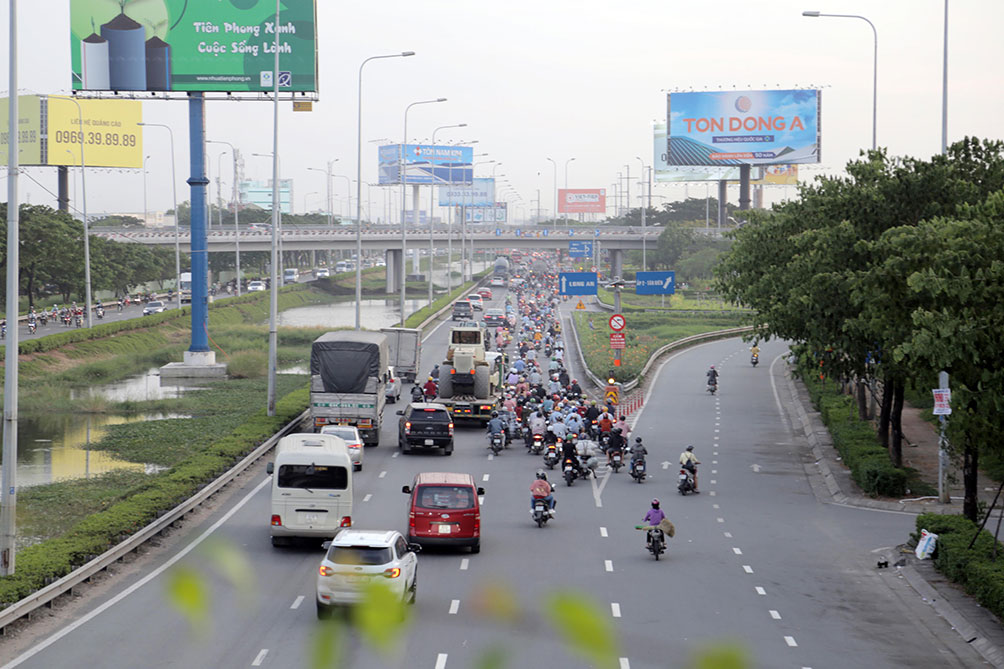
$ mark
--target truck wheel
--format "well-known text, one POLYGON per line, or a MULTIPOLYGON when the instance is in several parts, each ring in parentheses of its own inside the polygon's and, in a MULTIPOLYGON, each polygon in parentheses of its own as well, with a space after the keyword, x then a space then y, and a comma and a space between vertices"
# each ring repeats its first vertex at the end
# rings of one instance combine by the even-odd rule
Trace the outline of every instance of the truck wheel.
POLYGON ((453 395, 452 380, 452 374, 453 366, 449 364, 445 364, 441 366, 438 389, 438 396, 444 399, 450 399, 453 395))
POLYGON ((487 366, 480 366, 475 369, 474 384, 473 388, 475 397, 479 399, 484 399, 488 398, 490 391, 490 373, 487 366))

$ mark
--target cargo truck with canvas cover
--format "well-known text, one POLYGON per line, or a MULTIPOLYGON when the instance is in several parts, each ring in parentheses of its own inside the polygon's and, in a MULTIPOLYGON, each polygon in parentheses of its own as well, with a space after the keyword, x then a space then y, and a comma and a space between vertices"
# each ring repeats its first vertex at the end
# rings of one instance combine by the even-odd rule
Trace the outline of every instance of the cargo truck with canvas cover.
POLYGON ((326 333, 312 343, 310 367, 310 415, 315 431, 326 425, 339 424, 356 426, 366 446, 378 446, 382 412, 386 399, 385 395, 388 376, 388 345, 386 337, 383 333, 345 330, 326 333))
POLYGON ((414 383, 420 368, 421 348, 421 330, 410 328, 384 328, 379 331, 387 337, 389 352, 389 363, 395 371, 405 382, 414 383))
POLYGON ((476 325, 451 328, 447 358, 441 367, 437 402, 447 406, 454 418, 469 418, 487 422, 493 410, 497 409, 502 378, 502 354, 485 352, 485 330, 476 325))

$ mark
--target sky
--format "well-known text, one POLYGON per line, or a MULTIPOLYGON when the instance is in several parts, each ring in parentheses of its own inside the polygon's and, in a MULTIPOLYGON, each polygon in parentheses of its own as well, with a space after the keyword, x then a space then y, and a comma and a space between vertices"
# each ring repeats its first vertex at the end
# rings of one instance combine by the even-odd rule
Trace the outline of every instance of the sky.
MULTIPOLYGON (((838 172, 871 144, 873 39, 871 28, 862 19, 802 17, 802 10, 864 15, 878 30, 878 144, 893 154, 926 158, 941 151, 944 0, 638 0, 628 3, 605 0, 509 0, 505 2, 446 0, 318 0, 319 100, 312 113, 293 112, 288 101, 280 106, 280 152, 284 177, 294 179, 294 211, 324 210, 325 176, 317 170, 336 159, 332 172, 355 180, 358 66, 368 56, 412 50, 416 56, 375 61, 366 66, 363 84, 362 181, 376 182, 378 144, 401 142, 404 108, 413 101, 444 97, 446 102, 413 107, 408 120, 409 142, 428 141, 435 127, 464 123, 468 127, 438 131, 437 141, 477 140, 478 161, 477 176, 504 175, 518 195, 509 196, 520 217, 537 208, 552 210, 554 185, 573 188, 614 188, 619 172, 635 178, 652 160, 652 123, 665 122, 667 90, 822 89, 821 164, 801 167, 802 178, 838 172)), ((948 27, 948 139, 1004 137, 1004 43, 999 32, 1004 20, 1002 0, 950 0, 948 27)), ((19 89, 22 93, 65 94, 70 90, 69 0, 19 0, 19 89)), ((245 154, 245 178, 268 179, 272 161, 249 155, 272 151, 272 104, 258 101, 207 102, 206 137, 231 142, 245 154)), ((143 212, 142 170, 88 170, 88 212, 143 212)), ((181 101, 147 101, 143 110, 145 122, 170 124, 175 133, 178 199, 188 201, 188 106, 181 101)), ((167 133, 149 127, 145 135, 148 210, 171 208, 171 164, 167 133)), ((653 202, 706 195, 705 184, 657 184, 653 202)), ((222 166, 224 195, 230 192, 232 167, 217 145, 208 149, 214 199, 216 171, 222 166)), ((29 179, 20 179, 20 201, 55 205, 55 197, 29 179)), ((371 203, 373 218, 384 214, 385 188, 363 186, 364 209, 371 203)), ((27 168, 29 174, 51 192, 56 190, 55 168, 27 168)), ((348 212, 346 178, 332 180, 336 212, 348 212)), ((0 90, 8 91, 9 53, 0 53, 0 90)), ((793 188, 776 187, 766 192, 767 203, 795 195, 793 188)), ((9 34, 9 0, 0 1, 0 34, 9 34)), ((638 182, 630 183, 632 206, 638 206, 638 182)))

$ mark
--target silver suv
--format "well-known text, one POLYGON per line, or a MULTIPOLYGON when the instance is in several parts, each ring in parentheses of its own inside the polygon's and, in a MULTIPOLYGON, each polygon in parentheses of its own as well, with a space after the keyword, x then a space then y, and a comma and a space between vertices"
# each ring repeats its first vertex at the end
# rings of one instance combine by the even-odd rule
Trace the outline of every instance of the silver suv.
POLYGON ((366 584, 376 580, 383 583, 404 602, 414 604, 417 592, 417 573, 418 563, 416 554, 421 548, 415 544, 408 544, 402 534, 396 531, 345 529, 339 532, 332 541, 323 543, 327 552, 319 567, 316 589, 317 618, 327 618, 334 606, 352 604, 359 601, 366 584))

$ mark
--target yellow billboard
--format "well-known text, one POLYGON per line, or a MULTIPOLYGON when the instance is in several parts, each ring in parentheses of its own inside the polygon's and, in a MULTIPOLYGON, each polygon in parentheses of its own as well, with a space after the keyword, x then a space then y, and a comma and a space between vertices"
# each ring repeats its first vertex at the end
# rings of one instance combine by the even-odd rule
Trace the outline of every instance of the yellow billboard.
MULTIPOLYGON (((18 129, 18 152, 20 165, 41 165, 41 102, 39 96, 31 95, 18 96, 18 114, 19 118, 18 129)), ((8 161, 9 113, 8 97, 0 98, 0 164, 6 165, 8 161)))
POLYGON ((751 180, 751 185, 798 185, 798 164, 790 164, 788 165, 763 165, 762 179, 751 180))
POLYGON ((142 132, 138 123, 142 121, 142 102, 133 100, 68 99, 52 96, 48 96, 47 155, 49 165, 80 166, 81 132, 83 132, 84 160, 87 167, 143 168, 142 132))

